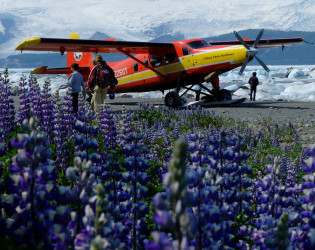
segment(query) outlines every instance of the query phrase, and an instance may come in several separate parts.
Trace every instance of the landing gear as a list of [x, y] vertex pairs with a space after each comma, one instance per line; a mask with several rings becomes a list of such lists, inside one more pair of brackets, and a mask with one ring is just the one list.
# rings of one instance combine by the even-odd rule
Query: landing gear
[[165, 105], [168, 107], [176, 108], [177, 107], [180, 105], [181, 105], [181, 99], [178, 93], [174, 91], [170, 91], [172, 92], [167, 93], [165, 97]]
[[186, 100], [179, 95], [179, 91], [180, 91], [182, 84], [183, 86], [184, 72], [182, 72], [179, 77], [175, 91], [170, 91], [170, 92], [166, 94], [165, 99], [165, 104], [167, 107], [176, 108], [183, 105], [185, 102], [186, 104]]
[[217, 91], [212, 90], [210, 91], [211, 95], [204, 93], [205, 95], [200, 99], [205, 100], [205, 102], [216, 102], [223, 101], [232, 100], [232, 95], [230, 91], [225, 89], [220, 89], [222, 90], [215, 90]]
[[232, 99], [232, 95], [230, 91], [225, 89], [221, 89], [220, 92], [220, 94], [223, 100], [230, 100]]

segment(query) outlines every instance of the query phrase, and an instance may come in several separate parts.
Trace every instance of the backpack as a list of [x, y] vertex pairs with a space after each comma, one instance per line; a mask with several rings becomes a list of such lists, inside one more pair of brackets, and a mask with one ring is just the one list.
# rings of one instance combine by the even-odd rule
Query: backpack
[[115, 76], [115, 74], [113, 70], [105, 63], [98, 65], [97, 71], [96, 74], [96, 85], [97, 85], [102, 88], [108, 87], [109, 85], [113, 90], [116, 84], [117, 85], [118, 82]]

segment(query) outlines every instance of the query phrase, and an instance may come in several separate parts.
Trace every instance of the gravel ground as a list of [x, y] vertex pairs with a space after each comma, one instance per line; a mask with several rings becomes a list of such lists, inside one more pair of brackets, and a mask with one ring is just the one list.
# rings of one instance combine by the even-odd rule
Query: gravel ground
[[[292, 123], [299, 133], [299, 134], [304, 145], [315, 143], [315, 102], [295, 102], [273, 101], [257, 101], [253, 102], [249, 101], [245, 101], [244, 103], [230, 106], [220, 107], [212, 107], [206, 108], [214, 111], [216, 115], [228, 118], [231, 118], [237, 121], [253, 124], [252, 125], [253, 130], [258, 129], [267, 121], [271, 122], [271, 124], [276, 123], [280, 125], [285, 124]], [[139, 102], [152, 104], [157, 107], [164, 105], [164, 99], [160, 98], [147, 99], [131, 98], [116, 98], [113, 100], [108, 100], [112, 110], [116, 111], [121, 110], [124, 105], [128, 109], [137, 109]]]
[[[219, 107], [212, 107], [206, 108], [214, 111], [216, 115], [228, 118], [231, 118], [238, 121], [252, 124], [251, 128], [258, 129], [267, 121], [274, 123], [282, 124], [291, 122], [298, 131], [304, 145], [315, 143], [315, 102], [295, 102], [273, 101], [258, 101], [252, 102], [247, 100], [243, 103], [231, 106]], [[164, 105], [164, 98], [125, 98], [117, 97], [113, 100], [107, 100], [113, 111], [121, 111], [124, 105], [126, 109], [137, 109], [139, 102], [152, 104], [157, 107]], [[18, 108], [18, 98], [15, 96], [15, 103]]]

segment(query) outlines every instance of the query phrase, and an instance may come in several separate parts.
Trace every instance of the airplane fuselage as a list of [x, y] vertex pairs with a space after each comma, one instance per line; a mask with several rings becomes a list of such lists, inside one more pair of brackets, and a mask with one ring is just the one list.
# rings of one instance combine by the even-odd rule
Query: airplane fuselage
[[185, 85], [197, 84], [204, 82], [204, 77], [214, 71], [222, 70], [226, 71], [231, 70], [242, 65], [246, 58], [246, 48], [241, 45], [237, 45], [211, 46], [201, 39], [188, 40], [173, 42], [176, 52], [171, 54], [163, 54], [157, 55], [139, 54], [134, 56], [139, 62], [132, 58], [109, 64], [113, 69], [119, 84], [115, 88], [115, 93], [132, 92], [140, 92], [171, 89], [176, 87], [180, 74], [184, 75]]

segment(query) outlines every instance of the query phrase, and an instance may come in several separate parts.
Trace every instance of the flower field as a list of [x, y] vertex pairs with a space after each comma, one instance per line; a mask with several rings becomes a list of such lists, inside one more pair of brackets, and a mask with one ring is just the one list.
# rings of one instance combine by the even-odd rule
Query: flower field
[[64, 97], [51, 93], [49, 79], [41, 89], [33, 76], [22, 76], [19, 85], [19, 108], [13, 106], [12, 89], [7, 69], [0, 77], [0, 242], [2, 249], [230, 249], [315, 249], [315, 146], [302, 147], [298, 133], [292, 124], [276, 124], [269, 121], [261, 121], [259, 128], [217, 116], [213, 110], [197, 107], [185, 110], [175, 110], [167, 108], [156, 108], [140, 103], [137, 110], [111, 111], [110, 105], [104, 105], [98, 116], [94, 115], [88, 104], [81, 100], [78, 115], [73, 115], [70, 89]]

